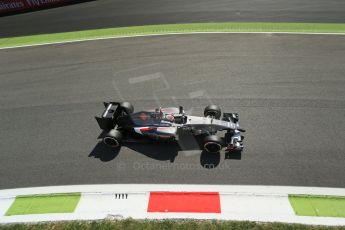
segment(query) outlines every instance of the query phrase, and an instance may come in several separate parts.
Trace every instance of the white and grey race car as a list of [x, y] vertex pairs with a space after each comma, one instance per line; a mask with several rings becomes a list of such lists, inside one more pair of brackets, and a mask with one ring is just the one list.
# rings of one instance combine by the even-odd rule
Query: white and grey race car
[[[107, 145], [114, 147], [120, 147], [121, 143], [129, 139], [136, 140], [142, 137], [146, 140], [165, 141], [171, 141], [178, 140], [180, 131], [189, 132], [195, 136], [202, 137], [202, 148], [206, 151], [212, 153], [216, 153], [225, 148], [226, 151], [243, 151], [243, 137], [240, 133], [246, 131], [240, 128], [238, 121], [239, 117], [237, 113], [221, 113], [221, 109], [215, 105], [210, 105], [205, 108], [203, 117], [186, 115], [182, 106], [178, 107], [159, 108], [136, 112], [134, 114], [134, 107], [128, 102], [109, 102], [104, 104], [105, 110], [100, 117], [95, 117], [100, 127], [104, 132], [103, 142]], [[220, 137], [216, 135], [218, 131], [225, 131], [224, 137]]]

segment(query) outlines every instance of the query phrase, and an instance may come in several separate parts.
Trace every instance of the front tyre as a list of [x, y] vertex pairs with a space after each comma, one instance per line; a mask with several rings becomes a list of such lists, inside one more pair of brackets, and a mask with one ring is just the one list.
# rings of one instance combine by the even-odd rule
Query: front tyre
[[113, 129], [109, 131], [103, 139], [104, 144], [105, 144], [111, 147], [115, 148], [120, 147], [122, 138], [122, 134], [119, 130]]
[[204, 110], [204, 115], [205, 117], [210, 116], [215, 118], [218, 119], [221, 117], [221, 110], [219, 106], [215, 105], [211, 105], [207, 106]]
[[210, 136], [206, 136], [203, 142], [203, 149], [208, 152], [211, 153], [218, 153], [222, 148], [222, 139], [216, 135], [208, 135]]

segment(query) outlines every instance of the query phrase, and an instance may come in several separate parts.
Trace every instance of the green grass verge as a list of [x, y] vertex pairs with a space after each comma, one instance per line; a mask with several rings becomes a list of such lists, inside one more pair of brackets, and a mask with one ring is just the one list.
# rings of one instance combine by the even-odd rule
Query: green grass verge
[[289, 195], [289, 199], [290, 203], [293, 208], [296, 215], [305, 216], [312, 216], [333, 217], [345, 217], [345, 197], [335, 196], [322, 196], [300, 195]]
[[194, 32], [280, 32], [313, 33], [345, 33], [345, 23], [296, 23], [234, 23], [206, 23], [184, 24], [151, 25], [145, 26], [138, 26], [113, 28], [89, 30], [72, 32], [49, 34], [4, 38], [0, 38], [0, 48], [48, 43], [81, 40], [112, 37], [131, 36], [139, 35], [160, 34]]
[[26, 224], [0, 225], [0, 230], [25, 230], [23, 229], [38, 230], [48, 229], [57, 230], [79, 230], [77, 229], [88, 230], [90, 229], [99, 230], [117, 229], [122, 230], [124, 229], [129, 230], [135, 230], [139, 229], [144, 230], [163, 230], [168, 229], [191, 230], [195, 229], [200, 230], [224, 229], [235, 230], [247, 230], [245, 229], [265, 230], [315, 230], [334, 229], [345, 230], [345, 227], [329, 227], [313, 226], [292, 224], [272, 223], [239, 222], [231, 221], [204, 221], [182, 220], [179, 221], [175, 220], [152, 221], [125, 219], [127, 220], [110, 221], [68, 222], [49, 223], [39, 224]]
[[50, 194], [44, 195], [22, 196], [17, 196], [13, 203], [7, 211], [5, 215], [7, 216], [16, 215], [36, 214], [55, 213], [70, 213], [74, 211], [80, 199], [81, 193], [66, 193], [64, 194]]

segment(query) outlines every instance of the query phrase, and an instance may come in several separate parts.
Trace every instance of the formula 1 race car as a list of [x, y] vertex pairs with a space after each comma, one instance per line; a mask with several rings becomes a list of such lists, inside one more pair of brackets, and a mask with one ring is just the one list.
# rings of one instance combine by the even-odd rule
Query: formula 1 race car
[[[240, 128], [238, 123], [239, 117], [237, 113], [225, 113], [221, 114], [221, 109], [215, 105], [210, 105], [205, 108], [203, 117], [186, 115], [182, 106], [179, 107], [159, 108], [134, 113], [134, 107], [128, 102], [104, 102], [105, 109], [101, 117], [96, 117], [99, 127], [104, 131], [103, 142], [112, 147], [120, 147], [121, 143], [130, 138], [138, 139], [140, 137], [150, 140], [161, 141], [171, 141], [178, 140], [180, 131], [189, 132], [195, 136], [202, 137], [202, 142], [201, 147], [206, 151], [210, 153], [218, 153], [223, 147], [227, 151], [243, 151], [243, 136], [240, 134], [246, 130]], [[226, 131], [223, 139], [215, 134], [219, 131]]]

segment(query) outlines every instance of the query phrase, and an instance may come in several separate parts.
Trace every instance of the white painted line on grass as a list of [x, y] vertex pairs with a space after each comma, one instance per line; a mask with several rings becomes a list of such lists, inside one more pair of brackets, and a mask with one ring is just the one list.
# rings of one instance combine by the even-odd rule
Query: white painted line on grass
[[114, 39], [127, 38], [144, 37], [157, 36], [178, 35], [183, 35], [204, 34], [281, 34], [302, 35], [333, 35], [344, 36], [345, 34], [345, 33], [327, 33], [307, 32], [178, 32], [174, 33], [162, 33], [154, 34], [134, 35], [114, 36], [110, 36], [91, 38], [73, 40], [69, 40], [57, 42], [53, 42], [41, 43], [26, 45], [13, 46], [5, 47], [1, 47], [0, 50], [19, 48], [31, 47], [40, 46], [50, 45], [63, 44], [81, 42], [92, 41], [103, 40]]

